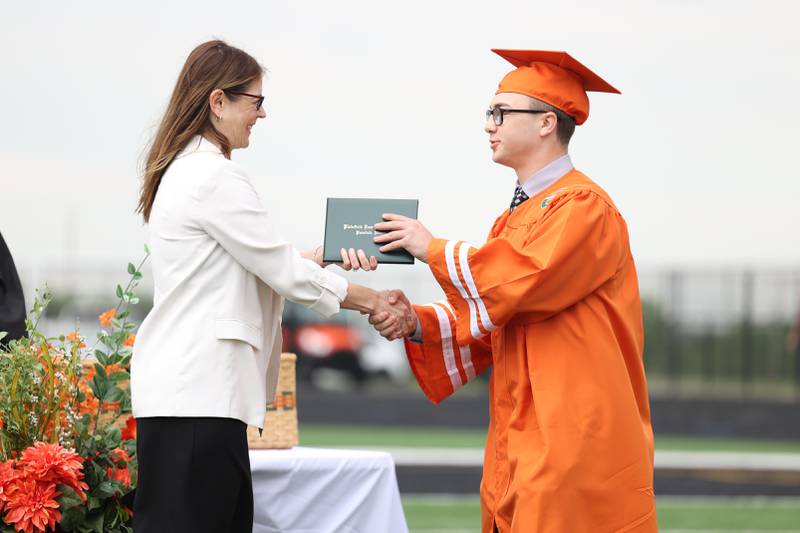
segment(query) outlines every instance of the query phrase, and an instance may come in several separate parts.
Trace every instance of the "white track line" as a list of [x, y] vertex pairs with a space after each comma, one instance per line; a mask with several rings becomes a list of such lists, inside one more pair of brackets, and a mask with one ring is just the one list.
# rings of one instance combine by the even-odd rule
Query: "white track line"
[[[711, 469], [734, 470], [787, 471], [800, 472], [800, 453], [735, 452], [681, 451], [655, 451], [655, 467], [662, 469]], [[396, 448], [381, 448], [391, 454], [397, 466], [428, 466], [481, 467], [483, 463], [483, 450], [479, 448], [438, 448], [394, 447]]]

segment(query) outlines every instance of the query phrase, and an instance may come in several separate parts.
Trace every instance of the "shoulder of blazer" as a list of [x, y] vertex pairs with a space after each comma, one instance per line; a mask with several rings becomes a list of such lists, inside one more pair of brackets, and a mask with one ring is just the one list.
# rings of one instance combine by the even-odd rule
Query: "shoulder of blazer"
[[171, 166], [173, 173], [183, 175], [192, 184], [192, 188], [200, 195], [211, 194], [214, 189], [227, 180], [242, 180], [250, 184], [249, 176], [239, 164], [214, 153], [198, 151], [186, 154], [175, 160]]

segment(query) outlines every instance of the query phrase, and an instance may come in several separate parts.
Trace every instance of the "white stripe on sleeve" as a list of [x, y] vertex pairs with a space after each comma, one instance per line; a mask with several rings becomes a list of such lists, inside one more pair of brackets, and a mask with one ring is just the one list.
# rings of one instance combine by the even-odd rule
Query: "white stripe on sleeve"
[[433, 303], [432, 306], [435, 311], [439, 322], [440, 334], [442, 341], [442, 349], [444, 357], [444, 363], [454, 391], [458, 389], [463, 385], [460, 374], [457, 367], [455, 357], [452, 331], [449, 318], [447, 313], [442, 306]]
[[478, 339], [483, 336], [478, 326], [475, 302], [471, 299], [460, 280], [456, 266], [455, 259], [455, 247], [458, 241], [450, 240], [445, 247], [445, 258], [452, 284], [457, 288], [462, 298], [467, 302], [469, 310], [470, 331], [474, 339]]
[[462, 365], [467, 376], [468, 381], [476, 377], [476, 372], [472, 361], [471, 352], [469, 345], [464, 346], [459, 346], [460, 353]]
[[497, 328], [492, 322], [485, 305], [477, 290], [468, 262], [468, 257], [469, 249], [475, 247], [466, 243], [462, 243], [459, 252], [459, 257], [461, 270], [472, 298], [476, 300], [482, 323], [485, 329], [490, 332]]
[[[459, 351], [463, 368], [467, 376], [468, 381], [472, 379], [477, 375], [472, 360], [470, 347], [467, 345], [465, 346], [459, 346]], [[446, 308], [450, 315], [452, 316], [453, 322], [457, 322], [453, 308], [447, 300], [441, 300], [434, 303]]]

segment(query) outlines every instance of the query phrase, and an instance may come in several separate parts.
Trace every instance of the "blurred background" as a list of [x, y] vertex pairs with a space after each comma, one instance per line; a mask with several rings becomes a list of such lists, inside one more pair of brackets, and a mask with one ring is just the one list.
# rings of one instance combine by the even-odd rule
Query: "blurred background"
[[[569, 1], [550, 4], [498, 0], [488, 3], [410, 1], [392, 5], [362, 1], [156, 3], [148, 1], [116, 5], [97, 1], [5, 5], [0, 58], [4, 128], [0, 129], [0, 230], [14, 256], [29, 305], [36, 289], [48, 285], [54, 294], [44, 329], [60, 333], [78, 328], [90, 339], [98, 330], [97, 315], [115, 303], [114, 286], [127, 281], [126, 263], [141, 261], [147, 230], [135, 213], [140, 162], [186, 55], [198, 43], [218, 37], [253, 54], [270, 71], [264, 85], [268, 118], [254, 127], [250, 148], [233, 155], [246, 168], [280, 231], [302, 250], [321, 243], [327, 196], [420, 198], [420, 217], [435, 235], [480, 243], [513, 194], [515, 175], [491, 162], [482, 114], [508, 64], [488, 51], [492, 47], [566, 50], [623, 91], [622, 97], [593, 93], [591, 119], [577, 131], [570, 148], [574, 164], [609, 191], [628, 222], [639, 273], [646, 332], [645, 356], [656, 440], [656, 488], [660, 526], [665, 531], [800, 531], [800, 241], [800, 180], [794, 167], [800, 120], [800, 38], [795, 28], [800, 10], [795, 1]], [[291, 303], [284, 317], [284, 347], [298, 354], [300, 445], [378, 448], [393, 453], [411, 531], [478, 531], [477, 495], [488, 408], [485, 375], [437, 407], [428, 404], [409, 373], [401, 343], [381, 340], [357, 313], [343, 313], [328, 322]], [[400, 287], [418, 304], [442, 298], [425, 264], [381, 267], [377, 272], [345, 274], [350, 280], [380, 289]], [[147, 264], [137, 311], [142, 318], [153, 301]]]

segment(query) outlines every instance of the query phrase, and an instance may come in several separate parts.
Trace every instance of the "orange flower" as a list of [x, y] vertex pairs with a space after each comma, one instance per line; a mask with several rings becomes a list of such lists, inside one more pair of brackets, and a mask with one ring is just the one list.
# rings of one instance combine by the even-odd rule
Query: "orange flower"
[[99, 401], [90, 393], [86, 396], [86, 400], [82, 402], [78, 405], [78, 411], [80, 415], [87, 414], [93, 414], [98, 410]]
[[83, 471], [83, 458], [76, 453], [66, 450], [58, 444], [38, 442], [23, 451], [17, 465], [22, 468], [27, 476], [42, 482], [57, 484], [64, 484], [72, 488], [81, 499], [87, 498], [84, 491], [90, 488], [82, 480], [84, 476]]
[[[128, 467], [116, 468], [107, 467], [106, 472], [108, 478], [114, 480], [118, 481], [126, 487], [131, 486], [131, 476]], [[122, 493], [118, 490], [117, 493], [119, 495]]]
[[72, 331], [74, 332], [69, 333], [66, 338], [67, 340], [73, 343], [79, 342], [79, 347], [85, 349], [86, 345], [83, 341], [83, 340], [80, 336], [77, 331]]
[[100, 314], [98, 318], [100, 325], [106, 327], [111, 325], [111, 321], [116, 315], [116, 308], [111, 308]]
[[9, 460], [4, 462], [0, 462], [0, 515], [4, 510], [10, 494], [13, 490], [12, 482], [19, 477], [20, 473], [19, 471], [15, 469], [15, 460]]
[[12, 525], [17, 531], [27, 533], [36, 533], [54, 530], [61, 518], [61, 514], [58, 509], [59, 505], [56, 499], [61, 494], [57, 491], [55, 482], [39, 482], [30, 478], [18, 478], [12, 482], [13, 487], [7, 503], [7, 512], [4, 519], [7, 524]]
[[136, 439], [137, 431], [136, 420], [131, 414], [126, 421], [125, 429], [122, 430], [121, 435], [121, 440], [132, 440]]
[[79, 382], [78, 387], [85, 397], [84, 401], [80, 402], [78, 406], [78, 412], [82, 415], [87, 413], [91, 414], [97, 411], [99, 403], [97, 399], [94, 395], [89, 385], [93, 378], [96, 372], [93, 366], [84, 373]]
[[126, 463], [130, 461], [130, 456], [121, 448], [118, 447], [111, 451], [111, 459], [117, 462], [121, 462]]
[[123, 346], [129, 347], [134, 345], [135, 339], [135, 335], [133, 334], [129, 334], [125, 341], [124, 340]]
[[125, 371], [125, 369], [122, 365], [118, 364], [114, 363], [116, 364], [111, 364], [106, 366], [105, 368], [106, 372], [109, 376], [114, 373], [119, 372]]
[[103, 409], [107, 411], [120, 411], [121, 409], [121, 402], [119, 401], [111, 401], [107, 402], [103, 402]]

